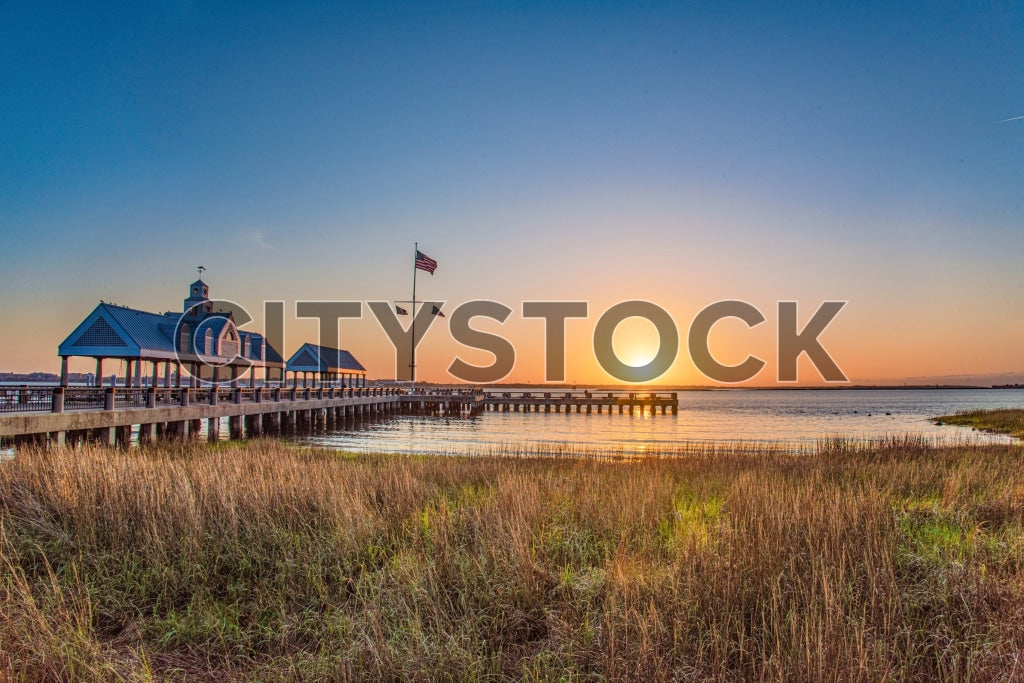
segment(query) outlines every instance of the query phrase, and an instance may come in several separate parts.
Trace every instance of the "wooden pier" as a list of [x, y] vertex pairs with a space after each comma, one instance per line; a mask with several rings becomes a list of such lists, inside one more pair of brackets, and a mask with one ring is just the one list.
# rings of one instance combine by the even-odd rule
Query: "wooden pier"
[[405, 394], [405, 409], [408, 414], [417, 414], [439, 416], [449, 416], [468, 417], [476, 415], [485, 410], [486, 406], [486, 395], [483, 391], [461, 390], [419, 390]]
[[571, 412], [591, 414], [595, 412], [600, 414], [606, 411], [611, 415], [616, 409], [618, 413], [657, 415], [659, 409], [662, 415], [671, 412], [672, 416], [678, 414], [678, 396], [676, 392], [598, 391], [522, 391], [486, 392], [485, 404], [486, 410], [502, 412]]
[[[76, 443], [88, 440], [114, 445], [165, 438], [191, 438], [205, 430], [209, 439], [219, 439], [222, 419], [227, 418], [229, 438], [344, 429], [359, 422], [405, 414], [472, 418], [484, 411], [601, 413], [678, 414], [676, 393], [625, 391], [488, 391], [458, 388], [418, 388], [366, 386], [366, 368], [346, 350], [306, 343], [287, 362], [263, 335], [238, 329], [232, 310], [221, 310], [221, 302], [211, 300], [199, 266], [200, 279], [190, 284], [181, 312], [157, 313], [100, 302], [57, 348], [61, 361], [60, 385], [0, 387], [0, 442]], [[90, 357], [97, 363], [92, 387], [69, 385], [69, 358]], [[104, 361], [124, 363], [123, 386], [119, 386], [116, 372], [105, 387]]]
[[236, 438], [349, 428], [362, 422], [406, 414], [469, 416], [482, 412], [484, 393], [454, 391], [417, 394], [398, 388], [362, 387], [217, 387], [180, 388], [56, 387], [5, 387], [0, 390], [0, 439], [20, 443], [76, 443], [92, 440], [113, 445], [128, 443], [136, 429], [139, 440], [192, 438], [202, 430], [205, 419], [210, 440], [219, 439], [221, 418], [228, 418], [230, 438]]
[[594, 414], [678, 414], [678, 398], [676, 392], [594, 391], [491, 391], [446, 389], [410, 390], [392, 387], [289, 386], [249, 387], [211, 385], [195, 387], [105, 387], [29, 386], [0, 388], [0, 439], [5, 442], [73, 444], [88, 441], [117, 445], [128, 444], [135, 433], [140, 441], [193, 438], [201, 432], [205, 420], [208, 439], [219, 439], [221, 418], [228, 418], [229, 438], [284, 435], [351, 428], [360, 423], [402, 415], [472, 417], [485, 411]]

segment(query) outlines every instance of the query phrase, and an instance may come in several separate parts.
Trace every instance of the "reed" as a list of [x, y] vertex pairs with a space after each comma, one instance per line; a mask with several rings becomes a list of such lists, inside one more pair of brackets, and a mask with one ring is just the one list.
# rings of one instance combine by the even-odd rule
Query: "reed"
[[275, 442], [158, 445], [123, 452], [101, 448], [25, 450], [0, 466], [0, 676], [20, 680], [310, 679], [577, 680], [992, 680], [1024, 676], [1024, 461], [1019, 446], [936, 447], [915, 438], [872, 443], [831, 440], [804, 454], [705, 446], [624, 459], [577, 451], [555, 458], [516, 451], [472, 457], [342, 455]]

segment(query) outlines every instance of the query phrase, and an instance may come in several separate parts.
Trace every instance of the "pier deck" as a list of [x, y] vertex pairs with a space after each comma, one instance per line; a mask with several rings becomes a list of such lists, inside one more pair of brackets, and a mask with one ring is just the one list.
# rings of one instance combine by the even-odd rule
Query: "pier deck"
[[25, 386], [0, 388], [0, 438], [6, 441], [67, 443], [88, 440], [114, 444], [127, 443], [137, 425], [139, 440], [188, 437], [198, 433], [207, 419], [209, 439], [219, 438], [219, 419], [228, 417], [231, 437], [283, 434], [297, 428], [342, 428], [366, 420], [381, 419], [401, 414], [472, 416], [484, 411], [523, 412], [607, 413], [656, 414], [678, 413], [678, 395], [674, 392], [602, 391], [494, 391], [443, 389], [410, 390], [391, 387], [254, 387], [208, 386], [175, 388]]
[[[198, 433], [204, 420], [229, 418], [231, 436], [286, 433], [296, 427], [339, 426], [406, 413], [418, 412], [422, 401], [402, 389], [369, 387], [347, 388], [258, 387], [254, 388], [218, 387], [178, 388], [58, 387], [4, 387], [0, 392], [0, 437], [6, 440], [61, 443], [89, 440], [114, 444], [128, 441], [133, 427], [138, 426], [140, 440], [187, 437]], [[438, 397], [430, 402], [439, 411], [472, 410], [464, 396]], [[219, 428], [207, 430], [211, 439], [217, 438]]]
[[487, 391], [485, 400], [486, 410], [504, 412], [571, 412], [574, 407], [576, 413], [601, 413], [606, 410], [610, 413], [617, 409], [620, 414], [626, 412], [630, 414], [647, 412], [654, 416], [660, 410], [663, 415], [670, 412], [674, 415], [678, 414], [678, 396], [677, 392], [607, 391], [507, 391], [503, 392]]

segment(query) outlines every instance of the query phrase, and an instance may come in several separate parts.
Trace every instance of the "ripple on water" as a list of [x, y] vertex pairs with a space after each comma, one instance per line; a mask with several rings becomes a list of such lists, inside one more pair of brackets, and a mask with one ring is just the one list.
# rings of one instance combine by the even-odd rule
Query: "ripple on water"
[[934, 443], [1013, 443], [1010, 437], [973, 431], [968, 428], [933, 425], [929, 418], [969, 409], [1017, 407], [1024, 405], [1024, 391], [1016, 390], [747, 390], [680, 392], [679, 415], [590, 414], [490, 412], [471, 418], [403, 416], [349, 430], [296, 438], [301, 442], [353, 452], [464, 454], [516, 453], [557, 454], [583, 450], [631, 455], [684, 452], [724, 445], [757, 450], [770, 446], [794, 450], [808, 450], [824, 439], [837, 436], [857, 440], [870, 440], [893, 436], [916, 435]]

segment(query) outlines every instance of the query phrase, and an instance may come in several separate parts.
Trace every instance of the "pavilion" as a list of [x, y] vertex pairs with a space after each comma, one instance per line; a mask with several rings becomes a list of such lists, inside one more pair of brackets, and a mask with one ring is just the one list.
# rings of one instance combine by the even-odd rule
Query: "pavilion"
[[263, 382], [282, 379], [285, 365], [279, 352], [269, 345], [262, 334], [239, 330], [230, 311], [214, 310], [207, 284], [200, 279], [192, 283], [182, 312], [153, 313], [101, 302], [59, 346], [58, 353], [62, 358], [61, 385], [68, 385], [68, 358], [73, 357], [90, 357], [96, 360], [96, 386], [104, 386], [104, 361], [113, 360], [125, 364], [125, 387], [142, 386], [142, 368], [144, 363], [151, 363], [151, 385], [156, 386], [163, 365], [163, 386], [171, 387], [173, 365], [175, 386], [182, 386], [183, 366], [190, 378], [189, 385], [196, 386], [200, 381], [215, 382], [230, 380], [234, 386], [248, 370], [250, 386], [255, 386], [257, 370], [262, 369]]
[[306, 343], [297, 350], [288, 361], [285, 368], [286, 380], [288, 371], [293, 373], [294, 383], [298, 387], [300, 372], [302, 376], [302, 386], [307, 386], [308, 381], [312, 375], [313, 386], [317, 386], [318, 381], [331, 383], [339, 380], [347, 387], [366, 386], [366, 370], [349, 351], [342, 350]]

